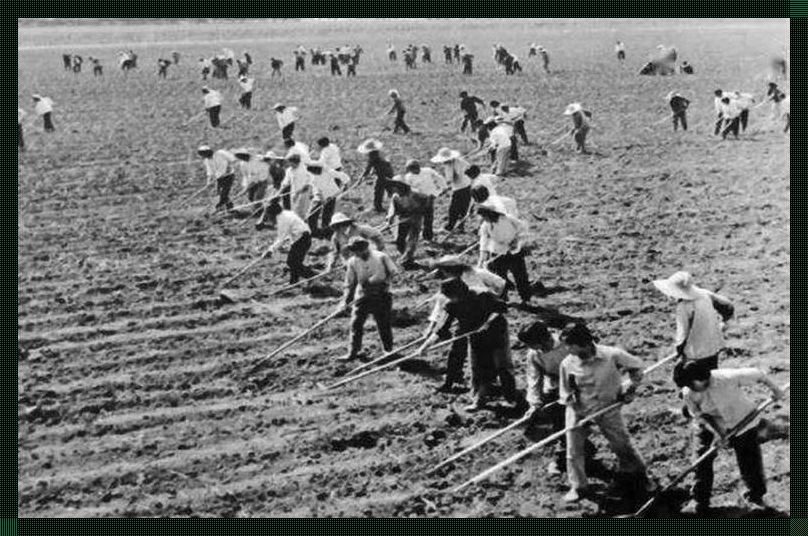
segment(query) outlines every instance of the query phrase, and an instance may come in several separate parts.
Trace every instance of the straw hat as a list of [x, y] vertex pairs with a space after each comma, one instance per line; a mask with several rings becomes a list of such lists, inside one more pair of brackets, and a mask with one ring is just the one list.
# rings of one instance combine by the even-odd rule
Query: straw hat
[[701, 294], [703, 290], [693, 284], [692, 275], [688, 272], [680, 271], [665, 279], [657, 280], [653, 281], [653, 285], [662, 293], [672, 298], [690, 301], [696, 300]]
[[383, 146], [382, 142], [373, 138], [366, 140], [357, 148], [357, 152], [361, 154], [367, 154], [374, 151], [379, 151]]
[[236, 156], [243, 155], [249, 155], [251, 154], [249, 150], [243, 147], [239, 147], [231, 152]]
[[212, 148], [210, 146], [206, 145], [200, 145], [197, 150], [198, 153], [203, 153], [212, 152]]
[[276, 103], [273, 107], [272, 109], [275, 111], [278, 111], [286, 108], [286, 106], [280, 103]]
[[572, 115], [576, 113], [581, 112], [583, 109], [581, 104], [576, 102], [577, 103], [572, 103], [567, 106], [563, 114], [566, 115]]
[[460, 157], [461, 152], [444, 147], [439, 150], [435, 156], [430, 159], [431, 163], [445, 163], [456, 159]]
[[340, 225], [353, 223], [355, 221], [353, 218], [346, 216], [344, 213], [338, 212], [333, 215], [330, 223], [330, 227], [332, 228]]
[[666, 101], [671, 101], [674, 97], [679, 96], [681, 96], [678, 92], [674, 91], [670, 91], [666, 96]]
[[268, 152], [261, 157], [261, 159], [265, 161], [270, 160], [284, 160], [284, 157], [279, 155], [270, 149]]
[[389, 96], [392, 97], [399, 97], [399, 94], [397, 90], [393, 89], [391, 89], [388, 93]]

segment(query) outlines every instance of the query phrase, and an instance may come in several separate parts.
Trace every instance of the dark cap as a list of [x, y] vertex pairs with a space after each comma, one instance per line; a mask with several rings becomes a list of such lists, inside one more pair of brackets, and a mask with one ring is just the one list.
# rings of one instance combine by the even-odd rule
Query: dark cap
[[679, 362], [675, 367], [673, 373], [673, 380], [676, 385], [681, 388], [690, 385], [692, 381], [704, 381], [709, 379], [711, 374], [710, 369], [697, 361], [689, 361], [685, 362]]
[[587, 346], [596, 342], [598, 339], [594, 336], [586, 325], [582, 323], [570, 323], [563, 330], [560, 337], [563, 342], [569, 345], [580, 346]]
[[545, 323], [540, 321], [536, 321], [520, 331], [518, 335], [518, 339], [525, 344], [532, 345], [539, 344], [546, 341], [552, 337]]

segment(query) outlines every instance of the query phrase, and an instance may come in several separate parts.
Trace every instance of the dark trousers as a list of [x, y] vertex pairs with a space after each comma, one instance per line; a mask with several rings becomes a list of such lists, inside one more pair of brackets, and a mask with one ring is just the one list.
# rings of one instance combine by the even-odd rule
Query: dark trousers
[[257, 182], [254, 182], [249, 185], [247, 189], [247, 197], [249, 202], [258, 201], [264, 199], [268, 185], [267, 181], [261, 181]]
[[294, 122], [288, 125], [282, 129], [282, 137], [284, 140], [292, 138], [295, 126]]
[[309, 278], [315, 275], [315, 272], [304, 264], [305, 258], [311, 246], [311, 234], [307, 232], [303, 234], [300, 238], [291, 245], [287, 258], [287, 264], [290, 270], [290, 284], [297, 283], [301, 278]]
[[245, 92], [240, 96], [239, 103], [241, 107], [247, 109], [251, 109], [251, 106], [252, 92]]
[[685, 132], [687, 129], [687, 120], [685, 111], [681, 111], [679, 112], [675, 112], [673, 116], [673, 127], [675, 132], [678, 128], [678, 125], [681, 123], [682, 128]]
[[220, 116], [221, 106], [215, 106], [207, 109], [209, 117], [211, 126], [215, 128], [220, 125]]
[[350, 77], [351, 76], [355, 77], [356, 75], [356, 70], [355, 65], [349, 65], [348, 64], [346, 77]]
[[[448, 216], [448, 221], [446, 226], [447, 230], [453, 229], [456, 223], [464, 218], [468, 213], [471, 201], [471, 186], [458, 190], [454, 190], [451, 197]], [[465, 225], [465, 220], [459, 225], [459, 231], [463, 232]]]
[[461, 132], [465, 132], [466, 127], [469, 126], [472, 133], [476, 131], [475, 124], [479, 117], [475, 114], [470, 114], [466, 113], [463, 119], [461, 126]]
[[388, 352], [393, 349], [392, 318], [392, 296], [388, 291], [378, 294], [366, 295], [357, 303], [353, 305], [351, 320], [351, 334], [350, 349], [351, 355], [355, 357], [361, 350], [364, 331], [364, 325], [369, 315], [373, 316], [377, 326], [384, 351]]
[[741, 131], [745, 132], [747, 128], [749, 116], [749, 111], [750, 110], [746, 109], [741, 112], [741, 113], [739, 117], [740, 121]]
[[393, 133], [397, 133], [400, 129], [405, 133], [409, 133], [410, 129], [404, 120], [404, 114], [397, 114], [395, 118], [394, 127]]
[[585, 145], [586, 137], [589, 129], [576, 129], [573, 136], [576, 143], [576, 147], [578, 151], [582, 152], [586, 151]]
[[519, 136], [524, 144], [528, 144], [528, 140], [525, 128], [524, 120], [517, 120], [514, 124], [514, 133]]
[[736, 117], [728, 121], [722, 133], [722, 138], [726, 139], [727, 135], [731, 133], [733, 134], [735, 138], [738, 138], [740, 126], [740, 117]]
[[432, 240], [434, 237], [433, 225], [434, 225], [435, 196], [429, 196], [423, 220], [422, 236], [424, 240]]
[[[464, 367], [468, 354], [468, 339], [462, 339], [454, 342], [451, 347], [447, 357], [447, 363], [445, 384], [462, 383], [464, 376]], [[463, 334], [456, 330], [455, 336]]]
[[515, 254], [509, 253], [501, 256], [488, 265], [490, 271], [507, 280], [509, 271], [513, 276], [520, 298], [524, 301], [530, 300], [532, 293], [524, 257], [524, 252], [520, 252]]
[[624, 51], [618, 51], [617, 56], [618, 60], [625, 60], [625, 58], [626, 56]]
[[46, 112], [43, 116], [43, 120], [44, 130], [47, 132], [51, 132], [55, 130], [52, 120], [52, 113], [50, 112]]
[[516, 134], [510, 137], [511, 144], [510, 151], [510, 156], [509, 156], [511, 160], [518, 161], [519, 159], [518, 146]]
[[25, 145], [23, 131], [22, 125], [18, 122], [18, 148], [21, 150], [25, 150]]
[[389, 195], [391, 194], [388, 184], [389, 178], [377, 176], [374, 186], [374, 210], [377, 212], [384, 212], [383, 203], [385, 192]]
[[230, 198], [230, 192], [235, 178], [233, 174], [230, 174], [217, 178], [217, 195], [220, 197], [215, 209], [220, 210], [223, 206], [228, 210], [233, 209], [233, 204]]
[[328, 231], [331, 220], [335, 211], [336, 202], [336, 198], [330, 198], [324, 202], [320, 201], [312, 207], [312, 214], [308, 219], [308, 224], [313, 234], [316, 236]]
[[297, 59], [296, 57], [295, 67], [295, 71], [305, 71], [305, 59], [302, 57], [298, 57]]
[[422, 223], [422, 218], [418, 218], [405, 222], [398, 225], [396, 240], [396, 245], [397, 249], [403, 256], [401, 259], [402, 264], [409, 263], [413, 261], [418, 242], [418, 237], [421, 231]]
[[[502, 395], [506, 400], [520, 404], [524, 403], [524, 397], [516, 388], [513, 365], [510, 358], [508, 337], [507, 332], [503, 333], [494, 325], [481, 333], [470, 336], [469, 344], [472, 375], [472, 384], [475, 399], [479, 402], [483, 402], [487, 399], [496, 380], [498, 379], [502, 390]], [[504, 329], [507, 330], [507, 326], [504, 322]]]
[[[730, 445], [735, 452], [738, 465], [742, 478], [748, 490], [748, 498], [753, 501], [759, 501], [767, 493], [762, 458], [757, 429], [754, 428], [730, 440]], [[718, 454], [715, 453], [699, 465], [695, 472], [695, 479], [692, 491], [694, 500], [700, 505], [709, 506], [714, 478], [713, 462]], [[695, 435], [695, 456], [698, 457], [704, 454], [711, 446], [715, 435], [705, 427], [700, 427]]]
[[100, 66], [94, 66], [93, 71], [94, 76], [102, 76], [103, 72], [103, 68]]
[[282, 189], [280, 193], [281, 199], [281, 203], [282, 207], [286, 210], [291, 210], [291, 186], [287, 186]]

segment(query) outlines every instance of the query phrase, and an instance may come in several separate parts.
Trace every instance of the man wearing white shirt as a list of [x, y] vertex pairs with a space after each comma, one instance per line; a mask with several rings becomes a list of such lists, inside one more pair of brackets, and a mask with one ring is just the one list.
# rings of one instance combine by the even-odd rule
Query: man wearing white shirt
[[488, 195], [497, 195], [496, 185], [498, 182], [496, 175], [486, 173], [482, 173], [478, 165], [471, 165], [466, 169], [465, 173], [472, 181], [471, 185], [472, 191], [479, 186], [484, 186]]
[[519, 217], [516, 201], [509, 197], [490, 194], [488, 188], [482, 185], [477, 185], [472, 188], [471, 195], [476, 205], [481, 205], [484, 203], [490, 203], [494, 204], [502, 210], [507, 215], [515, 218]]
[[741, 115], [743, 112], [742, 105], [736, 100], [732, 99], [728, 96], [724, 96], [721, 100], [722, 109], [721, 113], [724, 120], [724, 128], [722, 132], [722, 139], [725, 139], [730, 132], [734, 135], [735, 139], [738, 139], [740, 127]]
[[523, 303], [530, 302], [532, 295], [532, 290], [526, 268], [523, 248], [527, 227], [526, 223], [506, 214], [503, 208], [490, 201], [479, 206], [478, 211], [483, 220], [479, 231], [480, 241], [480, 251], [479, 268], [488, 265], [489, 270], [506, 280], [508, 272], [512, 274], [519, 294]]
[[23, 133], [22, 122], [24, 118], [27, 114], [23, 109], [18, 107], [18, 149], [23, 152], [25, 151], [25, 145]]
[[255, 155], [245, 148], [241, 148], [232, 152], [238, 161], [237, 164], [242, 184], [242, 191], [246, 191], [248, 200], [250, 203], [262, 200], [265, 196], [268, 184], [269, 174], [269, 169], [268, 165]]
[[721, 89], [714, 90], [714, 107], [716, 115], [715, 127], [714, 134], [717, 135], [721, 132], [724, 123], [722, 99], [725, 95]]
[[513, 123], [514, 130], [515, 134], [519, 136], [524, 144], [529, 144], [525, 128], [526, 113], [526, 109], [518, 106], [508, 106], [506, 112], [509, 118]]
[[239, 76], [239, 83], [242, 90], [242, 93], [239, 99], [239, 103], [241, 107], [248, 110], [251, 109], [251, 103], [255, 80], [254, 78], [249, 78], [246, 76]]
[[293, 152], [286, 157], [289, 166], [286, 170], [284, 179], [281, 186], [281, 191], [288, 189], [291, 202], [291, 208], [299, 217], [304, 219], [308, 218], [311, 204], [312, 186], [312, 180], [310, 174], [302, 163], [302, 157], [298, 152]]
[[622, 41], [617, 41], [615, 46], [615, 50], [618, 61], [621, 63], [625, 61], [626, 53], [625, 46]]
[[340, 150], [338, 146], [330, 141], [328, 137], [323, 137], [317, 140], [317, 144], [320, 150], [319, 156], [319, 160], [326, 169], [331, 169], [337, 171], [342, 171], [343, 169]]
[[741, 111], [739, 118], [741, 131], [745, 133], [748, 123], [750, 109], [755, 101], [754, 95], [747, 93], [742, 93], [738, 91], [734, 91], [729, 97], [736, 102]]
[[295, 124], [298, 118], [298, 108], [294, 107], [287, 107], [282, 104], [276, 104], [273, 108], [276, 113], [276, 119], [282, 132], [282, 136], [284, 140], [292, 138], [294, 132]]
[[217, 193], [219, 200], [216, 206], [216, 210], [220, 210], [222, 206], [229, 210], [234, 206], [230, 200], [229, 195], [234, 179], [234, 175], [233, 168], [237, 160], [235, 156], [229, 151], [221, 149], [214, 152], [208, 145], [199, 146], [198, 154], [202, 157], [206, 172], [208, 185], [215, 180], [217, 185]]
[[41, 96], [37, 94], [33, 95], [33, 100], [35, 104], [35, 113], [39, 116], [43, 117], [43, 124], [45, 132], [53, 132], [55, 129], [52, 120], [53, 102], [50, 98]]
[[291, 243], [287, 257], [287, 262], [290, 272], [290, 284], [297, 283], [301, 278], [309, 278], [314, 276], [315, 272], [304, 264], [305, 258], [311, 246], [311, 234], [308, 225], [294, 212], [287, 210], [283, 210], [279, 203], [273, 202], [267, 206], [264, 215], [266, 220], [277, 228], [277, 234], [275, 240], [268, 250], [264, 253], [264, 257], [271, 255], [286, 242]]
[[504, 124], [499, 124], [491, 130], [487, 141], [488, 145], [494, 154], [494, 164], [491, 171], [498, 176], [506, 176], [508, 171], [508, 166], [512, 144], [511, 138], [512, 132], [512, 128]]
[[462, 158], [460, 152], [444, 147], [439, 150], [435, 157], [430, 160], [443, 167], [444, 177], [451, 186], [452, 190], [447, 222], [444, 230], [451, 231], [459, 221], [459, 231], [464, 232], [465, 218], [468, 213], [471, 201], [471, 180], [465, 173], [469, 166], [468, 162]]
[[436, 198], [448, 189], [448, 185], [444, 177], [431, 168], [421, 168], [420, 163], [416, 160], [412, 159], [407, 162], [405, 167], [407, 171], [403, 181], [411, 187], [414, 192], [428, 196], [428, 202], [423, 224], [422, 237], [426, 240], [433, 240], [434, 207]]
[[219, 126], [220, 122], [220, 115], [222, 100], [221, 93], [205, 86], [201, 89], [204, 96], [204, 106], [209, 117], [211, 126], [215, 128]]
[[[332, 217], [335, 211], [337, 197], [347, 185], [350, 179], [347, 174], [330, 169], [324, 167], [320, 161], [309, 161], [306, 166], [311, 178], [313, 193], [313, 206], [308, 218], [308, 223], [313, 235], [318, 236], [323, 235], [327, 238]], [[321, 225], [317, 225], [319, 221], [323, 221]]]
[[212, 61], [208, 58], [200, 58], [198, 64], [199, 62], [199, 67], [201, 72], [202, 80], [206, 81], [212, 69]]

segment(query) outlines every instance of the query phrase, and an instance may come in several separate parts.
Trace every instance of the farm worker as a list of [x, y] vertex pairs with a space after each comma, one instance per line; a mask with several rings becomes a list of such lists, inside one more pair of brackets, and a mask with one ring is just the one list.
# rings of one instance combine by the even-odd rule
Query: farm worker
[[397, 219], [396, 247], [401, 255], [399, 262], [404, 269], [414, 269], [418, 267], [414, 261], [414, 257], [426, 212], [429, 208], [429, 198], [424, 194], [416, 192], [405, 182], [398, 180], [391, 180], [388, 185], [393, 192], [386, 220], [388, 225], [392, 225], [394, 219]]
[[518, 410], [525, 411], [527, 406], [523, 396], [516, 388], [513, 363], [511, 359], [507, 320], [505, 316], [507, 304], [492, 293], [472, 289], [458, 277], [442, 281], [441, 292], [449, 302], [443, 307], [446, 314], [445, 320], [437, 326], [435, 331], [431, 332], [419, 349], [422, 353], [441, 338], [449, 338], [452, 324], [456, 320], [458, 324], [457, 331], [462, 334], [485, 328], [470, 336], [473, 401], [465, 410], [474, 412], [485, 408], [495, 381], [499, 378], [503, 395]]
[[790, 115], [790, 99], [785, 93], [778, 88], [777, 84], [773, 82], [769, 82], [767, 94], [767, 98], [772, 102], [772, 112], [775, 119], [785, 118], [785, 123], [784, 132], [789, 131]]
[[509, 272], [513, 275], [518, 293], [523, 303], [530, 302], [532, 295], [532, 288], [530, 284], [525, 261], [525, 253], [523, 249], [527, 227], [526, 223], [506, 213], [505, 209], [498, 204], [490, 200], [478, 206], [477, 210], [483, 221], [479, 230], [480, 256], [478, 266], [483, 268], [487, 265], [492, 272], [506, 280]]
[[675, 348], [682, 361], [693, 361], [706, 370], [712, 370], [718, 368], [719, 357], [724, 347], [721, 322], [730, 320], [734, 313], [734, 307], [730, 300], [721, 295], [696, 286], [690, 273], [679, 270], [668, 278], [653, 281], [654, 286], [666, 296], [676, 301], [676, 325]]
[[689, 105], [690, 101], [682, 96], [677, 92], [669, 92], [665, 98], [672, 110], [673, 126], [675, 132], [678, 128], [679, 123], [681, 123], [682, 128], [685, 132], [687, 129], [687, 124], [686, 111]]
[[490, 203], [495, 205], [501, 209], [507, 215], [515, 218], [519, 218], [519, 214], [516, 202], [514, 199], [506, 196], [492, 195], [488, 187], [482, 184], [477, 184], [472, 189], [472, 198], [477, 206], [486, 203]]
[[463, 67], [463, 75], [473, 75], [473, 61], [474, 55], [466, 53], [464, 53], [460, 59], [462, 63]]
[[233, 206], [229, 196], [235, 176], [234, 171], [235, 164], [237, 160], [235, 156], [229, 151], [221, 149], [214, 152], [208, 145], [199, 146], [197, 152], [202, 159], [206, 170], [208, 184], [215, 180], [217, 187], [217, 193], [219, 200], [216, 206], [217, 211], [224, 207], [229, 211]]
[[571, 132], [576, 143], [576, 150], [581, 153], [587, 153], [585, 146], [586, 137], [590, 128], [589, 123], [589, 119], [592, 115], [590, 111], [583, 109], [580, 103], [572, 103], [564, 110], [564, 115], [572, 116], [573, 124], [573, 128]]
[[[469, 166], [468, 162], [462, 158], [460, 152], [443, 146], [430, 161], [442, 166], [445, 180], [451, 185], [452, 191], [446, 226], [443, 228], [448, 231], [454, 229], [456, 223], [465, 218], [468, 213], [471, 201], [471, 180], [465, 173]], [[466, 221], [461, 221], [459, 230], [463, 232]]]
[[626, 54], [626, 50], [625, 46], [623, 42], [618, 40], [615, 45], [615, 50], [617, 58], [621, 63], [625, 60]]
[[342, 213], [338, 212], [331, 218], [330, 227], [332, 234], [331, 238], [332, 250], [327, 258], [325, 270], [330, 271], [333, 267], [338, 256], [342, 256], [343, 262], [347, 262], [351, 252], [346, 248], [352, 238], [357, 236], [366, 239], [369, 243], [371, 248], [381, 251], [385, 250], [384, 240], [381, 232], [369, 226], [365, 225], [357, 224], [355, 220]]
[[158, 68], [158, 76], [163, 77], [161, 78], [166, 78], [168, 73], [167, 69], [172, 63], [171, 61], [166, 59], [161, 58], [157, 60]]
[[340, 148], [327, 137], [322, 137], [317, 140], [317, 144], [319, 148], [319, 160], [322, 164], [324, 168], [333, 170], [339, 172], [343, 171], [343, 167], [341, 159]]
[[504, 112], [507, 116], [510, 122], [512, 122], [515, 134], [519, 136], [524, 144], [529, 144], [525, 128], [526, 113], [526, 109], [516, 106], [503, 106]]
[[723, 114], [724, 108], [722, 101], [724, 97], [724, 92], [720, 89], [714, 90], [714, 107], [716, 115], [715, 128], [714, 134], [717, 135], [721, 132], [724, 122], [724, 118]]
[[283, 179], [285, 176], [285, 157], [277, 154], [271, 150], [261, 157], [261, 160], [266, 163], [269, 167], [268, 169], [274, 190], [279, 193]]
[[388, 42], [387, 48], [387, 52], [389, 60], [389, 61], [394, 62], [397, 60], [397, 56], [395, 46], [391, 43], [393, 42]]
[[268, 185], [269, 171], [267, 164], [261, 159], [255, 156], [252, 152], [245, 148], [241, 148], [231, 151], [238, 161], [237, 164], [242, 184], [242, 191], [246, 191], [249, 203], [264, 199]]
[[388, 113], [388, 115], [395, 113], [394, 127], [393, 132], [396, 133], [401, 129], [405, 134], [410, 132], [410, 129], [404, 121], [404, 117], [406, 110], [398, 92], [395, 90], [391, 90], [387, 93], [393, 101], [393, 105]]
[[101, 76], [103, 75], [103, 67], [101, 64], [99, 59], [91, 57], [89, 58], [93, 65], [93, 73], [94, 77]]
[[207, 78], [210, 74], [213, 66], [211, 60], [208, 58], [200, 58], [198, 62], [201, 74], [202, 80], [207, 80]]
[[374, 210], [379, 213], [384, 212], [383, 204], [384, 194], [393, 195], [387, 183], [394, 177], [393, 167], [390, 162], [381, 155], [381, 149], [383, 145], [380, 141], [373, 139], [368, 139], [359, 146], [357, 150], [358, 153], [367, 155], [367, 163], [366, 168], [360, 180], [362, 180], [372, 172], [376, 174], [376, 180], [374, 186]]
[[740, 103], [728, 96], [724, 96], [721, 100], [722, 111], [721, 113], [724, 120], [724, 128], [722, 132], [722, 139], [725, 139], [730, 132], [734, 135], [735, 139], [738, 139], [740, 128], [741, 117], [743, 110]]
[[448, 188], [447, 180], [433, 169], [428, 167], [422, 168], [417, 160], [411, 159], [405, 163], [406, 173], [403, 180], [411, 187], [414, 192], [427, 196], [428, 200], [426, 212], [424, 216], [423, 229], [423, 238], [426, 240], [433, 240], [433, 228], [435, 201], [437, 197], [443, 194]]
[[487, 142], [488, 146], [494, 157], [494, 162], [491, 172], [501, 177], [506, 176], [508, 172], [508, 166], [512, 148], [512, 139], [513, 129], [511, 126], [501, 122], [491, 129]]
[[694, 70], [693, 66], [686, 61], [683, 61], [682, 66], [681, 64], [680, 69], [681, 73], [686, 74], [690, 74], [690, 75], [694, 74]]
[[463, 111], [464, 115], [460, 130], [463, 133], [468, 125], [470, 128], [471, 132], [475, 132], [478, 119], [477, 103], [484, 106], [484, 102], [476, 96], [470, 96], [467, 91], [461, 91], [459, 95], [461, 99], [460, 108]]
[[287, 241], [291, 244], [289, 250], [286, 263], [290, 271], [290, 284], [297, 283], [301, 278], [309, 278], [314, 276], [315, 272], [305, 264], [305, 258], [311, 246], [311, 234], [308, 225], [294, 212], [282, 209], [281, 205], [275, 201], [269, 204], [264, 213], [265, 220], [278, 229], [276, 239], [270, 247], [263, 255], [270, 256]]
[[175, 65], [179, 65], [181, 56], [179, 52], [175, 50], [171, 52], [173, 62]]
[[[565, 408], [559, 401], [559, 373], [560, 365], [569, 353], [566, 347], [557, 336], [552, 335], [543, 321], [536, 321], [521, 330], [518, 335], [518, 339], [529, 348], [526, 353], [526, 398], [529, 405], [528, 414], [531, 418], [526, 430], [534, 429], [537, 422], [543, 413], [552, 423], [552, 434], [565, 429]], [[558, 475], [566, 472], [566, 441], [562, 440], [555, 444], [554, 458], [547, 466], [547, 475]], [[593, 458], [597, 448], [587, 439], [585, 443], [586, 463], [587, 469], [593, 465]]]
[[389, 288], [392, 280], [398, 272], [396, 266], [386, 253], [370, 248], [367, 239], [358, 236], [351, 238], [347, 247], [353, 255], [348, 261], [345, 273], [343, 303], [339, 304], [339, 309], [347, 309], [357, 293], [359, 299], [352, 307], [350, 348], [348, 353], [338, 358], [340, 360], [352, 360], [358, 358], [361, 350], [365, 322], [370, 314], [374, 317], [384, 351], [389, 353], [393, 348], [392, 317], [392, 295]]
[[537, 54], [538, 45], [535, 43], [531, 43], [529, 46], [529, 52], [528, 57], [535, 57]]
[[33, 94], [33, 100], [35, 104], [35, 113], [43, 118], [43, 124], [45, 132], [53, 132], [55, 129], [52, 120], [53, 102], [50, 98], [41, 96], [37, 94]]
[[[597, 340], [584, 324], [572, 324], [563, 329], [561, 339], [569, 353], [559, 367], [559, 400], [566, 408], [565, 424], [568, 429], [585, 417], [619, 401], [627, 402], [631, 400], [642, 379], [642, 362], [636, 357], [617, 347], [596, 344]], [[616, 489], [638, 492], [642, 495], [655, 491], [656, 485], [649, 479], [644, 461], [632, 445], [619, 407], [598, 417], [594, 421], [607, 440], [618, 460]], [[565, 502], [576, 502], [587, 492], [588, 484], [585, 464], [586, 454], [585, 442], [589, 433], [588, 426], [567, 430], [567, 472], [570, 489], [564, 497]], [[624, 383], [623, 376], [626, 372], [631, 379]]]
[[[484, 120], [478, 119], [476, 123], [476, 137], [474, 140], [475, 146], [472, 153], [482, 151], [487, 147], [486, 143], [490, 136], [490, 130], [495, 126], [496, 122], [494, 117], [489, 117]], [[491, 162], [495, 161], [492, 157]]]
[[731, 99], [735, 101], [736, 105], [740, 108], [741, 112], [739, 118], [741, 129], [744, 133], [747, 130], [750, 109], [755, 101], [754, 95], [747, 93], [743, 93], [736, 91], [729, 95]]
[[251, 109], [252, 98], [255, 81], [255, 78], [249, 78], [245, 75], [239, 76], [239, 82], [242, 92], [239, 99], [239, 103], [241, 107], [248, 110]]
[[[709, 370], [699, 366], [696, 362], [679, 363], [674, 370], [674, 381], [682, 390], [682, 396], [689, 411], [694, 417], [694, 458], [700, 457], [717, 442], [723, 447], [728, 445], [733, 448], [742, 478], [747, 488], [742, 497], [748, 505], [757, 510], [765, 510], [769, 508], [763, 499], [767, 491], [758, 430], [767, 426], [766, 421], [757, 417], [731, 438], [727, 439], [727, 432], [734, 428], [748, 415], [756, 409], [756, 404], [746, 396], [742, 387], [762, 384], [769, 388], [775, 400], [784, 398], [784, 392], [758, 368], [737, 368]], [[692, 491], [696, 515], [709, 515], [714, 475], [713, 465], [717, 452], [699, 465], [695, 472], [695, 480]]]
[[281, 186], [281, 192], [288, 188], [290, 193], [290, 199], [291, 209], [301, 218], [308, 218], [310, 210], [312, 191], [312, 181], [311, 174], [307, 171], [306, 166], [302, 164], [302, 155], [298, 152], [292, 151], [287, 155], [286, 160], [289, 166], [286, 170], [284, 179]]
[[299, 141], [296, 141], [292, 138], [285, 138], [284, 141], [284, 145], [287, 151], [287, 156], [292, 153], [295, 152], [301, 155], [301, 158], [305, 161], [311, 160], [309, 146]]
[[[443, 280], [450, 278], [461, 279], [470, 289], [482, 292], [488, 292], [499, 297], [505, 289], [505, 280], [489, 271], [481, 268], [471, 266], [463, 261], [459, 256], [449, 255], [440, 258], [431, 265], [437, 271], [439, 277]], [[462, 385], [464, 374], [463, 370], [468, 353], [468, 339], [454, 341], [447, 355], [447, 366], [445, 382], [437, 391], [448, 393], [452, 392], [455, 385]], [[437, 331], [445, 322], [447, 318], [445, 307], [449, 302], [446, 296], [439, 292], [433, 297], [433, 308], [429, 318], [429, 325], [426, 332], [426, 336]], [[455, 330], [455, 336], [462, 335], [459, 326]]]
[[[495, 174], [481, 173], [481, 169], [476, 165], [471, 165], [466, 169], [465, 173], [472, 181], [471, 187], [473, 195], [473, 189], [478, 186], [482, 186], [486, 188], [486, 193], [492, 195], [497, 195], [496, 188], [496, 183], [499, 181]], [[484, 201], [485, 199], [478, 201], [472, 197], [477, 203]]]
[[220, 122], [220, 116], [222, 100], [220, 92], [211, 89], [206, 86], [202, 87], [202, 92], [204, 95], [204, 105], [205, 109], [208, 114], [211, 126], [215, 128], [219, 126]]
[[18, 149], [24, 152], [26, 148], [24, 138], [22, 124], [24, 118], [27, 114], [23, 109], [18, 107]]
[[324, 167], [320, 161], [313, 160], [306, 163], [306, 168], [311, 177], [313, 192], [313, 206], [308, 219], [308, 223], [314, 236], [328, 236], [330, 223], [336, 207], [337, 195], [349, 185], [350, 178], [347, 174], [330, 169]]
[[549, 61], [550, 63], [549, 55], [547, 51], [543, 46], [538, 46], [538, 50], [542, 58], [544, 72], [549, 73]]
[[272, 107], [276, 114], [276, 120], [282, 132], [282, 136], [284, 140], [293, 138], [296, 121], [299, 119], [298, 108], [294, 107], [288, 107], [279, 103]]

